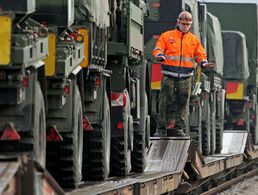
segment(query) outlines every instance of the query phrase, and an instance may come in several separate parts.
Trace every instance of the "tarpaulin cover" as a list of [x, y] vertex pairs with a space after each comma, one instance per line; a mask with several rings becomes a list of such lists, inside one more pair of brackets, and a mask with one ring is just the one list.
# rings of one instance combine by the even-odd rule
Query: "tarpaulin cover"
[[238, 31], [222, 31], [223, 39], [224, 60], [224, 78], [230, 79], [232, 78], [236, 79], [245, 80], [249, 77], [249, 72], [248, 59], [246, 47], [246, 39], [244, 34]]
[[103, 28], [109, 27], [110, 25], [109, 8], [109, 1], [105, 0], [75, 0], [75, 10], [76, 8], [75, 14], [75, 18], [78, 20], [83, 20], [87, 19], [92, 22], [96, 23], [98, 27]]
[[217, 17], [216, 17], [210, 13], [208, 13], [207, 16], [207, 52], [209, 60], [210, 61], [216, 64], [216, 72], [222, 75], [223, 75], [223, 66], [224, 62], [223, 51], [223, 46], [222, 39], [221, 28], [220, 23]]

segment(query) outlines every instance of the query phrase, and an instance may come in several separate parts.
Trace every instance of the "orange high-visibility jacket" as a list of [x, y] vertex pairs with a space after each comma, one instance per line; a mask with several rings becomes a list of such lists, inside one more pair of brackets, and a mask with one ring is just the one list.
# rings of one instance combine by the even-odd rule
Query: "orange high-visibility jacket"
[[207, 61], [207, 56], [205, 51], [198, 38], [193, 34], [191, 32], [183, 33], [177, 29], [169, 31], [167, 31], [161, 34], [152, 53], [156, 59], [159, 54], [163, 54], [166, 58], [166, 60], [162, 62], [161, 73], [178, 77], [187, 77], [193, 75], [193, 71], [195, 67], [195, 62], [200, 65], [202, 61]]

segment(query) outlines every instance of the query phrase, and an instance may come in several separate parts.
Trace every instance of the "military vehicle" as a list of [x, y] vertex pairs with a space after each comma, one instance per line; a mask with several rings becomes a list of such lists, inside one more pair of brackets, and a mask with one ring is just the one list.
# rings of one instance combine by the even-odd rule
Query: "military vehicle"
[[[228, 115], [253, 117], [252, 112], [257, 112], [251, 105], [256, 105], [253, 85], [246, 87], [245, 82], [248, 78], [247, 65], [247, 49], [244, 34], [232, 28], [221, 32], [220, 19], [211, 14], [206, 4], [193, 0], [172, 1], [166, 0], [151, 0], [147, 1], [131, 0], [75, 0], [55, 0], [46, 2], [42, 0], [6, 1], [0, 0], [0, 156], [0, 193], [42, 193], [65, 194], [59, 185], [70, 194], [109, 194], [113, 193], [138, 194], [190, 193], [200, 194], [219, 184], [230, 182], [232, 178], [242, 175], [253, 169], [257, 169], [258, 149], [252, 143], [248, 131], [253, 132], [254, 121], [240, 123], [237, 131], [234, 123], [229, 123]], [[189, 115], [186, 132], [188, 136], [184, 138], [169, 137], [149, 139], [149, 134], [155, 133], [155, 123], [158, 110], [158, 97], [161, 78], [160, 65], [152, 59], [151, 52], [160, 33], [176, 26], [177, 15], [184, 9], [192, 13], [194, 22], [191, 29], [200, 39], [207, 51], [209, 61], [216, 63], [216, 69], [209, 71], [196, 68], [191, 99], [189, 103]], [[243, 99], [237, 99], [238, 110], [232, 110], [233, 101], [228, 94], [233, 82], [242, 83], [243, 88], [241, 92]], [[234, 66], [239, 71], [232, 80], [229, 66]], [[231, 58], [239, 63], [228, 62]], [[153, 128], [150, 133], [150, 122]], [[49, 171], [53, 178], [47, 172], [44, 167]]]
[[[214, 1], [210, 3], [206, 3], [209, 10], [218, 17], [221, 23], [221, 27], [223, 31], [239, 31], [240, 33], [229, 39], [230, 32], [223, 33], [223, 40], [228, 46], [226, 50], [224, 71], [225, 75], [226, 102], [225, 123], [227, 129], [245, 129], [251, 133], [253, 142], [256, 144], [258, 140], [257, 135], [257, 31], [257, 4], [253, 3], [238, 3], [233, 1], [221, 4]], [[233, 39], [238, 39], [235, 44], [231, 44]], [[240, 41], [243, 35], [246, 43]], [[248, 51], [245, 51], [244, 47], [247, 47]], [[236, 44], [238, 49], [236, 51]]]
[[77, 187], [82, 178], [86, 180], [105, 180], [110, 175], [127, 175], [132, 170], [136, 172], [142, 172], [146, 164], [146, 156], [149, 143], [149, 135], [150, 121], [148, 113], [149, 77], [149, 71], [147, 62], [144, 58], [143, 45], [143, 22], [145, 5], [144, 1], [89, 1], [55, 0], [50, 2], [41, 0], [31, 1], [25, 0], [18, 3], [1, 1], [1, 23], [4, 27], [1, 33], [1, 80], [2, 84], [1, 91], [1, 153], [9, 155], [13, 153], [25, 152], [48, 169], [56, 180], [64, 187]]

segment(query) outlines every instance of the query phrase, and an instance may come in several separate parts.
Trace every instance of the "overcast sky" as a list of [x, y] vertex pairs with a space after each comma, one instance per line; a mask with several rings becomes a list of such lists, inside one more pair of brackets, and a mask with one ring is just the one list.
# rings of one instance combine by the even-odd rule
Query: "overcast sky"
[[226, 2], [224, 3], [228, 2], [232, 2], [245, 3], [257, 3], [258, 5], [258, 0], [200, 0], [203, 2]]

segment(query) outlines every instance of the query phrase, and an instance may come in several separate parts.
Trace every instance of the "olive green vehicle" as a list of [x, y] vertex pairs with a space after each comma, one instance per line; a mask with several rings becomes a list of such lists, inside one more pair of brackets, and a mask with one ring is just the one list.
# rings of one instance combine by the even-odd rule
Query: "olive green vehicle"
[[[255, 66], [257, 61], [256, 42], [252, 42], [248, 33], [256, 35], [257, 22], [251, 21], [252, 32], [230, 27], [226, 19], [229, 15], [216, 17], [215, 11], [223, 8], [211, 6], [196, 0], [18, 0], [0, 0], [0, 194], [106, 194], [200, 194], [257, 168], [258, 148], [251, 143], [257, 141], [256, 126], [257, 111], [256, 94]], [[193, 23], [191, 31], [199, 37], [207, 52], [209, 61], [216, 64], [216, 69], [209, 71], [196, 68], [193, 79], [192, 95], [189, 104], [186, 137], [156, 137], [149, 139], [156, 129], [156, 117], [158, 113], [158, 97], [160, 88], [161, 74], [159, 70], [160, 64], [154, 61], [151, 54], [160, 33], [175, 27], [177, 16], [183, 9], [193, 14]], [[246, 7], [253, 15], [257, 15], [257, 6], [249, 3]], [[239, 93], [233, 93], [234, 86], [241, 86]], [[253, 137], [251, 141], [249, 131]]]
[[143, 22], [146, 5], [144, 1], [96, 0], [55, 0], [51, 1], [39, 0], [8, 1], [0, 0], [0, 22], [1, 26], [0, 67], [0, 154], [7, 155], [25, 153], [45, 167], [63, 188], [77, 187], [82, 180], [106, 180], [109, 176], [128, 175], [131, 171], [142, 172], [146, 165], [146, 157], [149, 144], [150, 120], [148, 108], [149, 84], [149, 69], [147, 61], [144, 59]]
[[[258, 139], [257, 134], [258, 130], [257, 121], [257, 55], [258, 57], [257, 48], [257, 38], [258, 34], [257, 19], [258, 17], [257, 4], [253, 3], [239, 3], [232, 1], [229, 3], [219, 3], [214, 0], [211, 3], [207, 3], [207, 6], [210, 11], [218, 17], [221, 22], [221, 27], [223, 31], [223, 41], [226, 45], [225, 52], [225, 64], [224, 68], [225, 76], [224, 75], [225, 80], [224, 84], [227, 91], [226, 97], [225, 128], [228, 129], [245, 129], [251, 133], [253, 143], [257, 145]], [[238, 34], [232, 36], [232, 31], [238, 31]]]

